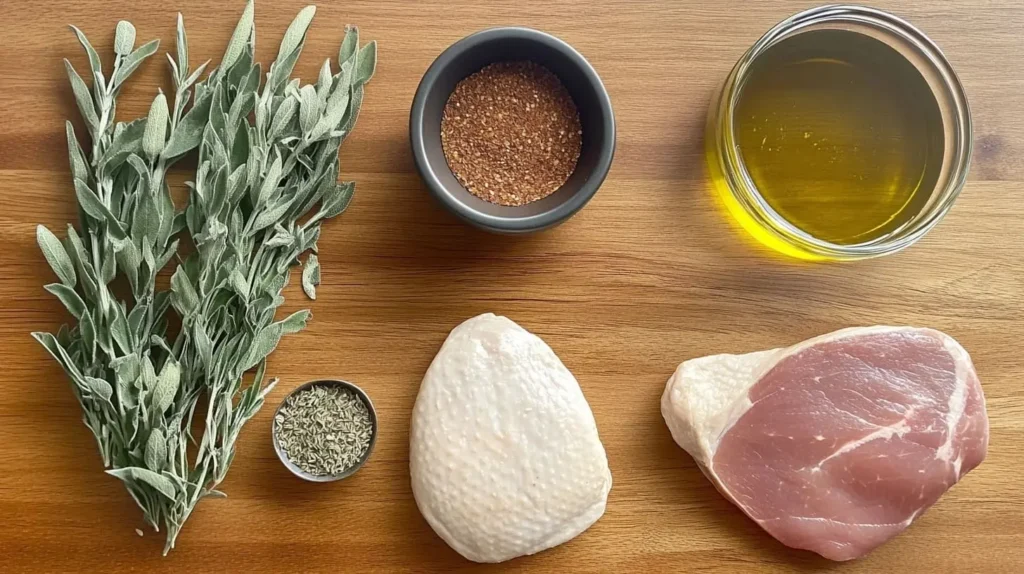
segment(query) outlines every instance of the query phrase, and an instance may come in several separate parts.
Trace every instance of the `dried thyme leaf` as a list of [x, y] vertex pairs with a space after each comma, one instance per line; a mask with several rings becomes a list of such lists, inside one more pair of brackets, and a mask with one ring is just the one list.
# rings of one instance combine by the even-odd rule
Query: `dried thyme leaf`
[[336, 476], [351, 468], [365, 456], [372, 438], [373, 426], [367, 405], [351, 390], [337, 386], [316, 385], [289, 397], [275, 417], [274, 430], [279, 444], [289, 460], [306, 472], [315, 476]]

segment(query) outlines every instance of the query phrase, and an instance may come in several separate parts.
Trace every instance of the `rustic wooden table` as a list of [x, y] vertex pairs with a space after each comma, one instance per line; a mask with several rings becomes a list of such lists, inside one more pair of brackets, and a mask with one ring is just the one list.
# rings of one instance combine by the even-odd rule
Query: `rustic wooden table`
[[[335, 55], [344, 24], [355, 23], [380, 43], [380, 63], [355, 134], [342, 149], [343, 175], [359, 182], [351, 211], [326, 226], [320, 243], [324, 278], [309, 329], [282, 342], [268, 369], [284, 381], [268, 399], [275, 405], [290, 388], [316, 377], [345, 377], [365, 386], [378, 406], [382, 431], [370, 464], [350, 480], [325, 486], [294, 480], [276, 459], [270, 444], [270, 409], [264, 409], [244, 430], [235, 464], [223, 486], [230, 498], [202, 502], [169, 557], [161, 559], [162, 535], [136, 536], [141, 516], [118, 481], [106, 475], [63, 373], [27, 333], [54, 329], [68, 317], [41, 286], [53, 279], [34, 243], [37, 222], [57, 229], [75, 217], [62, 121], [76, 112], [60, 58], [67, 55], [81, 70], [87, 62], [66, 24], [77, 24], [109, 55], [116, 19], [131, 19], [143, 39], [158, 37], [172, 46], [175, 12], [185, 12], [193, 58], [220, 57], [243, 3], [208, 0], [132, 4], [118, 0], [0, 1], [0, 234], [0, 318], [0, 545], [6, 572], [115, 571], [444, 571], [459, 570], [602, 571], [682, 571], [1007, 572], [1024, 570], [1024, 366], [1024, 262], [1024, 11], [1017, 0], [876, 2], [919, 25], [942, 46], [962, 77], [974, 109], [976, 152], [970, 182], [949, 218], [916, 247], [890, 258], [851, 265], [810, 265], [778, 260], [734, 231], [714, 205], [704, 165], [701, 136], [709, 97], [742, 52], [769, 26], [812, 3], [799, 1], [633, 2], [322, 1], [297, 74], [313, 79], [323, 58]], [[749, 351], [789, 344], [840, 327], [880, 323], [931, 326], [953, 334], [971, 351], [984, 385], [992, 424], [989, 458], [903, 534], [862, 561], [839, 566], [778, 544], [721, 497], [670, 437], [658, 409], [663, 385], [679, 361], [711, 353]], [[485, 310], [507, 315], [546, 339], [578, 378], [595, 413], [615, 479], [606, 514], [594, 527], [567, 545], [495, 568], [472, 565], [446, 546], [419, 515], [409, 489], [407, 436], [410, 412], [421, 376], [451, 327]], [[619, 131], [617, 156], [609, 179], [590, 205], [564, 227], [528, 238], [492, 236], [466, 228], [432, 202], [414, 171], [407, 139], [407, 113], [418, 79], [439, 51], [471, 31], [507, 23], [533, 26], [559, 35], [580, 50], [602, 75], [615, 105]], [[300, 2], [264, 0], [257, 5], [258, 57], [266, 64]], [[117, 112], [124, 118], [141, 116], [167, 72], [160, 55], [125, 89]], [[287, 292], [289, 311], [306, 304], [294, 280]]]

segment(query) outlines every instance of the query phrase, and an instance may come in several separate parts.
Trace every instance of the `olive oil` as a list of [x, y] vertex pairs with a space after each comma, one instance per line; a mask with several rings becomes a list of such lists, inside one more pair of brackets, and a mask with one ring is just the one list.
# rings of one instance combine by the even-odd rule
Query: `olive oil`
[[770, 47], [753, 62], [736, 101], [733, 132], [738, 154], [763, 200], [788, 223], [815, 238], [844, 246], [870, 242], [900, 229], [917, 215], [928, 202], [942, 168], [944, 150], [942, 116], [931, 88], [916, 67], [894, 48], [866, 34], [840, 29], [821, 29], [798, 34]]

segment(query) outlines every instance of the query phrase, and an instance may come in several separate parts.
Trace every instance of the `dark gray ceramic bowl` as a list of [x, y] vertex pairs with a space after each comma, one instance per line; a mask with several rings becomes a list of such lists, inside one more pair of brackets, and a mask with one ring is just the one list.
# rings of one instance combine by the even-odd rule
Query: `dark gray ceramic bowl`
[[[604, 181], [612, 162], [615, 145], [615, 125], [610, 99], [598, 75], [584, 57], [566, 43], [548, 34], [528, 28], [507, 27], [481, 31], [458, 41], [442, 53], [427, 70], [416, 92], [410, 115], [410, 138], [416, 166], [430, 191], [444, 206], [464, 220], [485, 230], [502, 233], [527, 233], [552, 227], [568, 219], [589, 201]], [[579, 111], [583, 136], [581, 153], [575, 171], [561, 188], [544, 199], [522, 206], [512, 207], [493, 204], [478, 198], [465, 189], [451, 172], [443, 153], [440, 135], [440, 127], [443, 108], [458, 82], [493, 62], [530, 60], [545, 67], [558, 76], [571, 95]]]
[[331, 482], [347, 478], [359, 470], [366, 462], [372, 453], [377, 436], [378, 426], [377, 416], [373, 405], [367, 394], [359, 387], [352, 383], [341, 380], [316, 380], [304, 384], [291, 391], [282, 401], [274, 413], [275, 419], [288, 398], [295, 394], [313, 386], [335, 386], [350, 390], [367, 406], [372, 427], [369, 445], [363, 457], [351, 467], [338, 475], [319, 476], [308, 473], [289, 460], [286, 454], [279, 444], [276, 429], [276, 425], [272, 420], [272, 440], [275, 451], [279, 459], [286, 468], [296, 476], [311, 482]]

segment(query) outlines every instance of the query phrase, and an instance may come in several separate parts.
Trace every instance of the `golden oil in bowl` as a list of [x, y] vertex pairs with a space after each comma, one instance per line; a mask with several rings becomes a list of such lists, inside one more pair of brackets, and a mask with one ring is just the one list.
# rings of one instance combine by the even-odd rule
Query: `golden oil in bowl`
[[714, 180], [732, 216], [758, 239], [781, 252], [806, 259], [858, 259], [892, 253], [918, 240], [945, 214], [963, 185], [970, 159], [970, 117], [962, 88], [938, 48], [909, 24], [884, 13], [866, 8], [831, 6], [802, 13], [779, 25], [754, 46], [734, 69], [709, 117], [708, 154]]
[[907, 223], [926, 202], [937, 179], [943, 157], [942, 119], [933, 93], [924, 78], [900, 53], [882, 42], [854, 31], [829, 29], [806, 32], [773, 45], [752, 67], [737, 101], [734, 129], [739, 153], [754, 184], [768, 205], [789, 223], [812, 236], [835, 244], [848, 245], [874, 240]]

